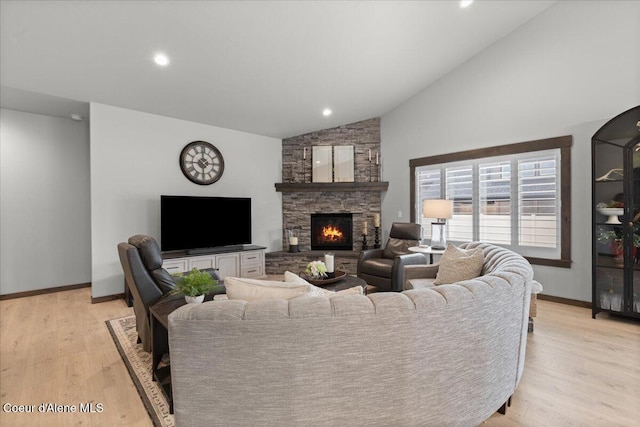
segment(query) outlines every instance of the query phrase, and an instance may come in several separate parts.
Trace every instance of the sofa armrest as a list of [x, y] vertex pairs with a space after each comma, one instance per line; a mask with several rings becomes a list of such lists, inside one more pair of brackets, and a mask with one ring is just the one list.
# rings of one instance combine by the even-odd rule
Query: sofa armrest
[[431, 279], [436, 278], [439, 266], [439, 262], [435, 264], [419, 265], [408, 265], [404, 267], [402, 281], [403, 289], [407, 289], [406, 285], [409, 280], [416, 279]]
[[396, 292], [401, 292], [403, 289], [403, 271], [406, 266], [415, 265], [426, 265], [427, 260], [423, 254], [417, 253], [399, 255], [394, 258], [391, 274], [391, 291]]

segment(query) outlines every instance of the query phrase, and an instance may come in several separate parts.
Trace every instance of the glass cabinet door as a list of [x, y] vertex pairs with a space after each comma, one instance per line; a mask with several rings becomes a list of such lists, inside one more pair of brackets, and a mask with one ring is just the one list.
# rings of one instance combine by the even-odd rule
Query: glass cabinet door
[[622, 311], [625, 280], [624, 269], [625, 264], [624, 249], [625, 236], [624, 229], [624, 169], [623, 160], [624, 146], [604, 142], [595, 144], [593, 148], [594, 162], [594, 194], [595, 212], [594, 216], [595, 224], [595, 245], [594, 258], [595, 266], [594, 303], [599, 310]]
[[636, 314], [640, 314], [640, 141], [629, 147], [628, 157], [630, 157], [629, 161], [632, 172], [630, 183], [631, 202], [628, 225], [631, 227], [630, 233], [632, 240], [632, 247], [630, 261], [631, 265], [632, 277], [628, 284], [629, 290], [626, 295], [627, 310]]
[[613, 118], [598, 130], [592, 138], [592, 174], [593, 178], [592, 201], [594, 210], [592, 215], [593, 231], [593, 250], [592, 317], [602, 310], [640, 318], [640, 105]]

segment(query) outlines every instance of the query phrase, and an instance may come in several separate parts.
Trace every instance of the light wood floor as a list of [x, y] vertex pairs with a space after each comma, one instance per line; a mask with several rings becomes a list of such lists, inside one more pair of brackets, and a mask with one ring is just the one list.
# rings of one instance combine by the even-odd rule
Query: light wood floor
[[[90, 288], [4, 301], [0, 301], [0, 403], [36, 405], [35, 414], [17, 414], [0, 412], [0, 426], [34, 426], [103, 425], [150, 426], [151, 422], [104, 323], [104, 321], [133, 313], [121, 300], [90, 305]], [[529, 334], [524, 375], [506, 415], [495, 414], [482, 425], [494, 426], [640, 426], [640, 323], [600, 314], [597, 320], [591, 319], [590, 310], [539, 300], [534, 334]], [[76, 414], [37, 413], [37, 404], [50, 403], [69, 405], [90, 402], [104, 404], [104, 412], [91, 414]]]

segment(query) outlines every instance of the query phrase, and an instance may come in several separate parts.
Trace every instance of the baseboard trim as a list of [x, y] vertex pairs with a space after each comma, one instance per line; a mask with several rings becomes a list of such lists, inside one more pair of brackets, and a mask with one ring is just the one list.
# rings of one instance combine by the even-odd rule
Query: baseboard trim
[[120, 294], [109, 295], [100, 297], [92, 297], [91, 299], [91, 303], [93, 304], [105, 302], [120, 299], [125, 299], [125, 295], [124, 293], [120, 293]]
[[592, 309], [592, 303], [590, 302], [566, 298], [548, 295], [542, 294], [538, 294], [537, 297], [539, 299], [569, 305], [585, 308]]
[[26, 297], [59, 292], [67, 291], [82, 288], [91, 287], [91, 282], [87, 283], [83, 283], [63, 286], [20, 292], [0, 295], [0, 301], [5, 300]]

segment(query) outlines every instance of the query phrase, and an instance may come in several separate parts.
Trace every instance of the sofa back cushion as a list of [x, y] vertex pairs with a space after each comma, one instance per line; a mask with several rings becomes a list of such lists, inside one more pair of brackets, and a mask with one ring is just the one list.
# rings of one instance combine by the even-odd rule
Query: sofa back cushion
[[260, 300], [281, 299], [288, 300], [311, 292], [309, 285], [265, 280], [251, 279], [232, 277], [226, 277], [224, 282], [228, 299], [233, 300], [256, 301]]

